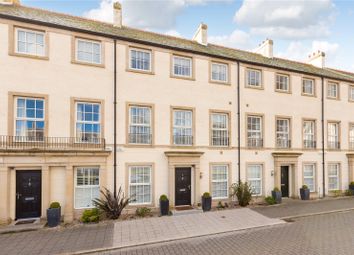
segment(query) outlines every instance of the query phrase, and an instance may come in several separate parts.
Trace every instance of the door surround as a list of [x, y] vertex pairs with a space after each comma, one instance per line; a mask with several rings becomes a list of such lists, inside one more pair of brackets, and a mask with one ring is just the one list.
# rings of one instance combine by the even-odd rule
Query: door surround
[[186, 167], [191, 168], [191, 204], [196, 205], [201, 202], [200, 191], [200, 158], [205, 152], [187, 151], [166, 151], [165, 154], [168, 160], [168, 197], [170, 201], [170, 204], [173, 208], [175, 205], [175, 169], [181, 167], [181, 168]]
[[[296, 198], [300, 197], [299, 196], [299, 189], [300, 187], [298, 181], [299, 172], [298, 163], [298, 158], [303, 154], [299, 152], [275, 152], [273, 153], [272, 153], [274, 160], [274, 187], [281, 188], [281, 166], [289, 166], [289, 197]], [[302, 174], [299, 175], [302, 176]]]

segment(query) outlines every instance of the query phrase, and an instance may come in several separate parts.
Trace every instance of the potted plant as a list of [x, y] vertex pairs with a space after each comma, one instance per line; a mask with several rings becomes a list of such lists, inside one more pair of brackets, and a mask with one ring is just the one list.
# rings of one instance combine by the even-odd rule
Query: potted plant
[[205, 192], [202, 196], [202, 206], [203, 212], [210, 211], [211, 209], [212, 202], [212, 198], [209, 192]]
[[351, 182], [350, 182], [349, 186], [349, 190], [353, 191], [354, 193], [354, 181], [353, 181]]
[[277, 204], [280, 204], [282, 201], [282, 194], [280, 190], [278, 189], [280, 188], [275, 187], [272, 191], [272, 196], [275, 200]]
[[52, 202], [47, 210], [47, 218], [48, 226], [51, 227], [55, 227], [59, 225], [61, 216], [61, 207], [59, 202]]
[[301, 189], [300, 187], [300, 194], [301, 200], [309, 200], [310, 198], [310, 191], [307, 185], [303, 185]]
[[168, 215], [169, 213], [169, 201], [167, 196], [165, 195], [161, 195], [159, 200], [160, 206], [160, 210], [161, 216]]

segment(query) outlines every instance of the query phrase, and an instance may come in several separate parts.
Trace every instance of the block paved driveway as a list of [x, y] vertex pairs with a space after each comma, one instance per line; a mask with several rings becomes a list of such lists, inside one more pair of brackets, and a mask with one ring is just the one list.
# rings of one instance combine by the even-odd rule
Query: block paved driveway
[[235, 255], [295, 255], [299, 254], [308, 255], [340, 255], [353, 254], [354, 250], [354, 211], [347, 211], [349, 212], [336, 213], [313, 216], [295, 219], [295, 222], [267, 227], [202, 237], [189, 239], [182, 241], [175, 241], [162, 244], [150, 245], [138, 248], [131, 248], [123, 250], [113, 251], [95, 254], [130, 255], [143, 255], [147, 254], [152, 255], [161, 255], [165, 254], [174, 255], [186, 255], [190, 254], [197, 255], [212, 255], [216, 254]]

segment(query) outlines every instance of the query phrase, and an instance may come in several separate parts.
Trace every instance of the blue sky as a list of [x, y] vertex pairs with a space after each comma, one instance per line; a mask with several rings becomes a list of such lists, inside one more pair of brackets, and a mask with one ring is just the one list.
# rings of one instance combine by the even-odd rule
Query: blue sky
[[[191, 38], [200, 22], [205, 22], [208, 26], [209, 41], [230, 47], [251, 50], [266, 38], [274, 39], [274, 51], [276, 56], [294, 59], [300, 61], [306, 61], [308, 54], [314, 51], [321, 50], [327, 54], [326, 65], [334, 68], [354, 71], [354, 1], [314, 0], [219, 0], [215, 1], [201, 0], [122, 0], [123, 12], [123, 23], [129, 26], [187, 38]], [[112, 21], [112, 0], [21, 0], [24, 5], [42, 8], [107, 21]]]

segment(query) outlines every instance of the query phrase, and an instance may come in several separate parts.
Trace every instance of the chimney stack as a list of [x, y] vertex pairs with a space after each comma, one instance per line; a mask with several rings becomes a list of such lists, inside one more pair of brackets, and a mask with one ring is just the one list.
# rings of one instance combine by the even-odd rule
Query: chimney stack
[[122, 7], [120, 3], [118, 2], [114, 2], [113, 7], [113, 25], [116, 27], [121, 28], [122, 26]]
[[206, 24], [201, 23], [198, 28], [195, 34], [194, 35], [192, 40], [197, 42], [205, 46], [208, 44], [207, 39], [207, 30], [208, 28]]
[[273, 58], [273, 40], [269, 39], [266, 39], [266, 40], [262, 42], [259, 46], [259, 47], [254, 50], [255, 53], [258, 53], [264, 56], [264, 57]]
[[20, 0], [0, 0], [0, 4], [9, 5], [20, 5]]
[[313, 53], [308, 56], [308, 64], [310, 64], [317, 67], [322, 68], [326, 67], [325, 66], [325, 53], [319, 50], [318, 51]]

